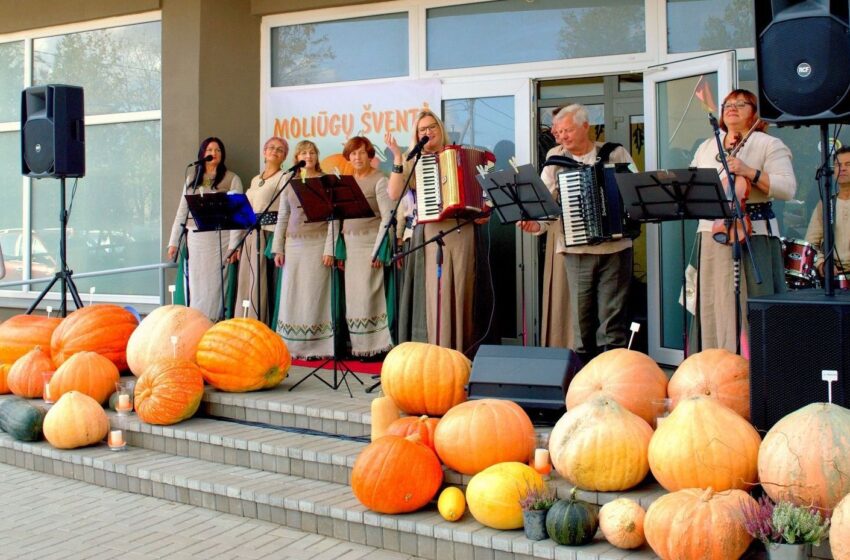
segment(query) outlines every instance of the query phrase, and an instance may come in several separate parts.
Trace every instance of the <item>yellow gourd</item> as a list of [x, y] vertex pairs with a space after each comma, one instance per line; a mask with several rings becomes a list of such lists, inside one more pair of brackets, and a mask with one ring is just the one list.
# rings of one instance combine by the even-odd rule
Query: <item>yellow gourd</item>
[[465, 498], [463, 493], [458, 487], [447, 487], [441, 493], [438, 499], [438, 510], [440, 514], [445, 520], [453, 522], [459, 520], [465, 512], [466, 504]]

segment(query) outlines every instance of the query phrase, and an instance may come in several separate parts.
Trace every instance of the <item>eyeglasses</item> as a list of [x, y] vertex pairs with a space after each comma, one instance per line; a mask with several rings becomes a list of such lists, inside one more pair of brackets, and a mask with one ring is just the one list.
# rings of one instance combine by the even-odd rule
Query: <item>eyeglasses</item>
[[748, 106], [755, 106], [751, 103], [746, 101], [737, 101], [735, 102], [729, 102], [722, 104], [722, 108], [724, 111], [728, 109], [733, 107], [739, 109], [743, 109]]
[[268, 151], [279, 153], [283, 153], [286, 151], [283, 147], [275, 146], [270, 146], [265, 149]]
[[436, 123], [426, 126], [420, 127], [417, 129], [420, 134], [425, 134], [429, 132], [434, 132], [438, 130], [440, 126]]

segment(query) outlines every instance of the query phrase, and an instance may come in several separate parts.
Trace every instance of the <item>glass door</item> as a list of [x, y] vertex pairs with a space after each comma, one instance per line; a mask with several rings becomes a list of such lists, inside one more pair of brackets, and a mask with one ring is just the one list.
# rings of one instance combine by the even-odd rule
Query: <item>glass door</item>
[[[646, 143], [646, 170], [688, 168], [698, 144], [713, 134], [708, 118], [709, 113], [718, 115], [718, 105], [724, 96], [735, 87], [735, 52], [731, 51], [667, 64], [644, 74], [644, 96]], [[697, 221], [691, 220], [684, 222], [670, 222], [647, 226], [648, 336], [649, 355], [661, 364], [678, 365], [684, 357], [684, 331], [682, 308], [679, 303], [683, 269], [687, 265], [682, 260], [682, 229], [683, 225], [686, 261], [693, 252]], [[689, 326], [692, 316], [687, 314]]]

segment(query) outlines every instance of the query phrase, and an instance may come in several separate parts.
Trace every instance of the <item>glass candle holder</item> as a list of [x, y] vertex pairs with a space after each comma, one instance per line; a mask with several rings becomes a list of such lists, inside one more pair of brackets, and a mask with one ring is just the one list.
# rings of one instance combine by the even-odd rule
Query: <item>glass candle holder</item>
[[52, 378], [54, 371], [46, 371], [42, 373], [43, 381], [43, 395], [42, 397], [45, 405], [51, 405], [55, 402], [51, 393], [49, 384]]
[[121, 416], [126, 415], [131, 413], [133, 409], [133, 399], [135, 380], [126, 379], [124, 380], [119, 380], [116, 384], [117, 399], [115, 405], [117, 414]]
[[665, 418], [669, 415], [672, 410], [672, 399], [668, 398], [664, 398], [662, 399], [654, 399], [652, 402], [654, 411], [655, 411], [656, 424], [655, 428], [661, 425]]
[[550, 459], [549, 450], [542, 448], [537, 448], [535, 451], [533, 463], [533, 468], [540, 474], [544, 476], [548, 475], [551, 471], [552, 467]]
[[116, 451], [120, 451], [126, 449], [126, 442], [123, 434], [123, 430], [110, 428], [107, 437], [107, 443], [110, 450]]

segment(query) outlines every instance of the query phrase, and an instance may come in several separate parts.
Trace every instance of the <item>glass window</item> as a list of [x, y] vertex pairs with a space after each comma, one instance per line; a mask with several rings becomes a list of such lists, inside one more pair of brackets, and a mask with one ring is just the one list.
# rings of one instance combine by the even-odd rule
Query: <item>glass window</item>
[[501, 0], [497, 1], [427, 9], [427, 70], [434, 70], [566, 59], [640, 52], [645, 51], [645, 13], [643, 0], [587, 0], [570, 7], [562, 0]]
[[754, 47], [754, 19], [753, 2], [749, 0], [667, 0], [668, 52], [675, 53]]
[[24, 46], [22, 41], [0, 44], [0, 122], [18, 121], [20, 117], [21, 92], [24, 82], [24, 72], [23, 68], [24, 56]]
[[4, 255], [7, 274], [3, 281], [22, 280], [24, 266], [22, 245], [22, 216], [23, 182], [20, 163], [20, 136], [18, 132], [6, 132], [0, 134], [0, 189], [3, 194], [2, 201], [0, 205], [0, 246]]
[[271, 29], [271, 87], [327, 83], [382, 78], [408, 75], [408, 21], [407, 12], [325, 22], [277, 27]]
[[161, 44], [160, 21], [133, 25], [35, 39], [33, 43], [33, 84], [57, 83], [82, 86], [85, 90], [85, 111], [87, 115], [155, 110], [160, 108], [161, 85]]

